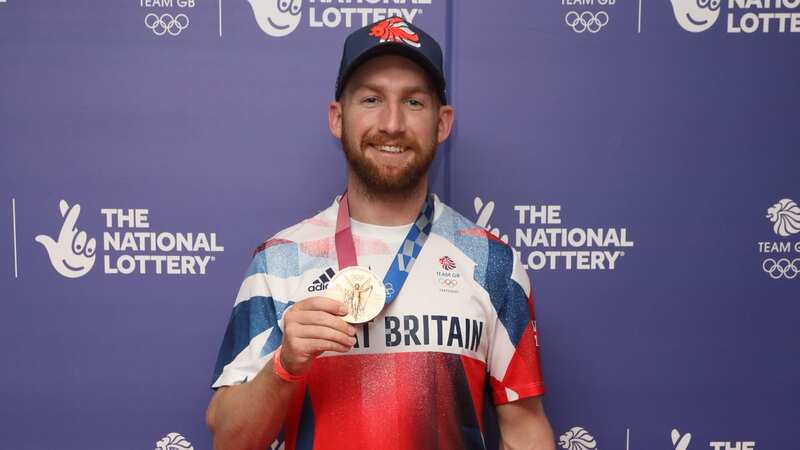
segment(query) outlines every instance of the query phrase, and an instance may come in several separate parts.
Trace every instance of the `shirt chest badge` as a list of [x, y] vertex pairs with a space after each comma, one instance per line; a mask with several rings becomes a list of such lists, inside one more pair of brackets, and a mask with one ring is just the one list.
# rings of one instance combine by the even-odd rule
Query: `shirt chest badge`
[[437, 286], [440, 292], [451, 294], [456, 294], [460, 293], [461, 275], [457, 270], [457, 266], [454, 260], [447, 255], [438, 258], [438, 264], [439, 266], [436, 271], [436, 278]]

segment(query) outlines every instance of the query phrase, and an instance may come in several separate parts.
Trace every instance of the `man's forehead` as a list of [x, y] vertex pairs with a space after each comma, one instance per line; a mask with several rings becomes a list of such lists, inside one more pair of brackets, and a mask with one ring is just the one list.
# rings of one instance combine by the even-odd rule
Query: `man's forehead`
[[353, 90], [363, 87], [371, 87], [394, 86], [404, 89], [413, 89], [424, 90], [434, 92], [433, 83], [426, 71], [419, 65], [411, 59], [398, 55], [382, 55], [370, 59], [359, 66], [348, 81], [345, 90]]

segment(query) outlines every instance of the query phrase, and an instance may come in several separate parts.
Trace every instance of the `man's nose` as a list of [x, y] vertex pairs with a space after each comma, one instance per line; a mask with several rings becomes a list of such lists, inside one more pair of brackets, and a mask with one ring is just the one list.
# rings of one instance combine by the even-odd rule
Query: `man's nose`
[[380, 131], [390, 135], [403, 133], [405, 130], [405, 120], [404, 111], [401, 104], [394, 102], [387, 102], [384, 107], [380, 118], [379, 129]]

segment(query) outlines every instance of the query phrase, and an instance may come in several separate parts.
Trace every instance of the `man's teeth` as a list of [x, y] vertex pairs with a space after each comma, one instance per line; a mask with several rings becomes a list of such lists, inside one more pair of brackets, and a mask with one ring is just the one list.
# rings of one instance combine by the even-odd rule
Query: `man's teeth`
[[398, 146], [393, 146], [381, 145], [376, 147], [381, 151], [392, 153], [399, 153], [403, 151], [402, 147]]

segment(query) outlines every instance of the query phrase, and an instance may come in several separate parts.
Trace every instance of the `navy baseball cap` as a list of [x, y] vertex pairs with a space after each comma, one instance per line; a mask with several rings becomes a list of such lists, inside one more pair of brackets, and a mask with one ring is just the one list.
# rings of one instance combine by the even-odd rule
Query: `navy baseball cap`
[[374, 57], [390, 54], [395, 54], [411, 59], [424, 69], [433, 83], [442, 104], [447, 105], [444, 73], [442, 67], [443, 58], [441, 49], [437, 41], [419, 28], [399, 17], [391, 17], [357, 30], [350, 34], [346, 39], [336, 84], [335, 99], [339, 100], [348, 79], [361, 64]]

